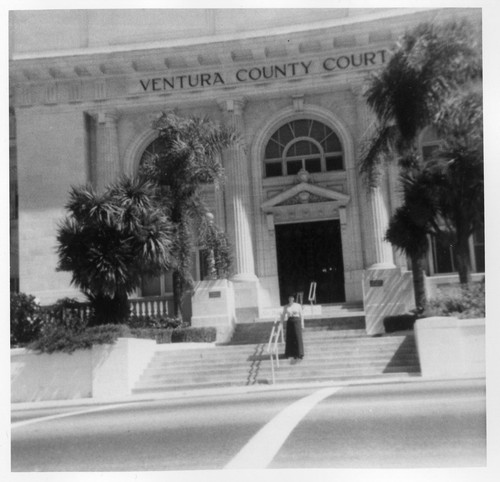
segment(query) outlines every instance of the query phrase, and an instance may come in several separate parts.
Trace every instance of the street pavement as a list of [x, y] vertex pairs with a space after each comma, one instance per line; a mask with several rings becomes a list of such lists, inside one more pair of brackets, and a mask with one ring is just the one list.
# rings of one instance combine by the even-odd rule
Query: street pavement
[[433, 381], [310, 385], [254, 390], [235, 390], [155, 399], [147, 400], [131, 400], [110, 404], [36, 404], [12, 411], [11, 440], [11, 472], [118, 472], [265, 469], [328, 468], [403, 468], [484, 467], [486, 463], [486, 400], [484, 379]]

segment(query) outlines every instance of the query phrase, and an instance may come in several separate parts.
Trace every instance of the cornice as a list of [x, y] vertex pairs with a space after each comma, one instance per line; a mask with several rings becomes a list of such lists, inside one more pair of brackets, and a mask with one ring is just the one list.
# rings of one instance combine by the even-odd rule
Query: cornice
[[443, 20], [452, 11], [459, 15], [461, 9], [404, 9], [400, 8], [360, 17], [348, 17], [305, 26], [275, 29], [266, 32], [254, 31], [231, 36], [227, 35], [126, 46], [120, 45], [106, 48], [36, 53], [13, 54], [10, 63], [10, 78], [12, 83], [27, 83], [99, 78], [103, 79], [130, 75], [145, 75], [157, 73], [198, 70], [210, 68], [231, 67], [262, 62], [280, 61], [308, 55], [333, 52], [347, 48], [363, 48], [379, 44], [390, 45], [406, 27], [419, 21], [431, 20], [438, 16]]

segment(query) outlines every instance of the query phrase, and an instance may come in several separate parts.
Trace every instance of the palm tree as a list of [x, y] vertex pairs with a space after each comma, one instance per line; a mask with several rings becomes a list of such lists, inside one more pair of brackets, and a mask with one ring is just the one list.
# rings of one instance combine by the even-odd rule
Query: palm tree
[[440, 145], [427, 164], [425, 168], [432, 180], [432, 185], [438, 198], [437, 209], [437, 216], [442, 222], [441, 234], [448, 234], [455, 248], [460, 283], [464, 285], [470, 282], [471, 263], [470, 259], [469, 240], [472, 234], [484, 226], [484, 179], [483, 146], [482, 98], [480, 91], [458, 91], [444, 103], [435, 123], [436, 129], [442, 140]]
[[171, 224], [161, 209], [156, 198], [157, 193], [154, 185], [148, 181], [124, 177], [106, 189], [103, 194], [97, 194], [91, 186], [72, 187], [66, 207], [70, 214], [59, 224], [57, 239], [59, 260], [58, 270], [72, 272], [72, 283], [80, 289], [90, 301], [94, 314], [91, 324], [119, 323], [127, 320], [129, 313], [128, 296], [139, 286], [143, 275], [156, 275], [169, 268], [171, 263], [172, 233]]
[[425, 260], [428, 249], [428, 234], [436, 234], [440, 232], [436, 217], [438, 200], [435, 191], [432, 187], [434, 181], [427, 171], [415, 167], [406, 169], [400, 176], [403, 198], [403, 204], [397, 208], [391, 218], [386, 234], [386, 239], [393, 245], [405, 254], [411, 261], [411, 266], [413, 277], [415, 304], [417, 313], [422, 313], [426, 307], [425, 278], [424, 274], [425, 266]]
[[[369, 185], [377, 185], [381, 165], [386, 162], [397, 162], [402, 172], [410, 172], [413, 177], [423, 168], [424, 163], [418, 151], [417, 141], [422, 130], [434, 122], [446, 98], [459, 87], [479, 77], [481, 73], [481, 60], [472, 27], [466, 22], [452, 22], [445, 25], [421, 24], [401, 38], [386, 66], [371, 78], [366, 95], [367, 103], [376, 115], [377, 123], [375, 131], [370, 137], [361, 160], [361, 170]], [[421, 311], [425, 302], [425, 291], [418, 275], [414, 281], [415, 297], [418, 301], [417, 310]], [[425, 241], [425, 250], [420, 251], [421, 259], [417, 262], [414, 254], [412, 258], [414, 266], [422, 266], [427, 246]], [[408, 216], [400, 212], [396, 221], [399, 226]], [[409, 232], [421, 225], [417, 223], [409, 227]], [[423, 240], [423, 232], [415, 238]], [[394, 237], [394, 227], [390, 236]]]
[[207, 261], [211, 277], [227, 275], [230, 263], [229, 248], [225, 234], [213, 223], [211, 214], [202, 198], [201, 192], [203, 187], [213, 183], [217, 189], [222, 186], [224, 178], [224, 170], [221, 160], [222, 151], [235, 142], [236, 136], [233, 131], [206, 118], [192, 117], [182, 118], [170, 112], [162, 114], [152, 125], [158, 132], [158, 138], [161, 142], [158, 153], [144, 160], [140, 169], [140, 174], [157, 183], [161, 191], [162, 203], [169, 218], [173, 225], [173, 274], [174, 308], [175, 316], [182, 317], [181, 305], [184, 296], [193, 284], [191, 272], [192, 255], [196, 244], [208, 251]]
[[398, 160], [400, 165], [405, 168], [409, 159], [411, 168], [416, 157], [405, 155], [416, 149], [416, 142], [422, 130], [433, 123], [445, 99], [458, 88], [480, 78], [482, 70], [482, 62], [473, 27], [466, 22], [451, 22], [444, 25], [439, 25], [424, 23], [404, 35], [392, 53], [390, 60], [382, 70], [371, 77], [365, 96], [368, 104], [378, 118], [376, 132], [370, 136], [369, 142], [362, 159], [361, 168], [370, 181], [376, 182], [377, 167], [389, 159]]

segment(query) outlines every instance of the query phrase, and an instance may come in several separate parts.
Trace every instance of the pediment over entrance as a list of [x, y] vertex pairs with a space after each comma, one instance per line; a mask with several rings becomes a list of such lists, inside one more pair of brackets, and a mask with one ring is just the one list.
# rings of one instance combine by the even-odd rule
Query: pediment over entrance
[[306, 182], [302, 182], [265, 201], [261, 206], [262, 210], [267, 213], [274, 213], [279, 207], [309, 204], [326, 203], [334, 203], [338, 207], [344, 207], [350, 200], [350, 196], [336, 191], [318, 186]]

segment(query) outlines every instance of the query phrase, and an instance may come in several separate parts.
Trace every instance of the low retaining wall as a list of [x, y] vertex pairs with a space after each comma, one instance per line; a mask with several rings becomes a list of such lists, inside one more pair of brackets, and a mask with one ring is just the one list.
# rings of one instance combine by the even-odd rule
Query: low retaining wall
[[414, 327], [416, 341], [422, 376], [432, 378], [457, 378], [485, 376], [486, 371], [485, 348], [485, 319], [459, 319], [451, 317], [431, 317], [417, 320]]
[[11, 349], [11, 399], [12, 403], [50, 400], [63, 400], [85, 398], [111, 399], [115, 397], [130, 395], [133, 387], [156, 351], [156, 341], [126, 338], [119, 338], [114, 345], [97, 345], [87, 350], [78, 350], [71, 354], [62, 353], [42, 354], [24, 349]]

